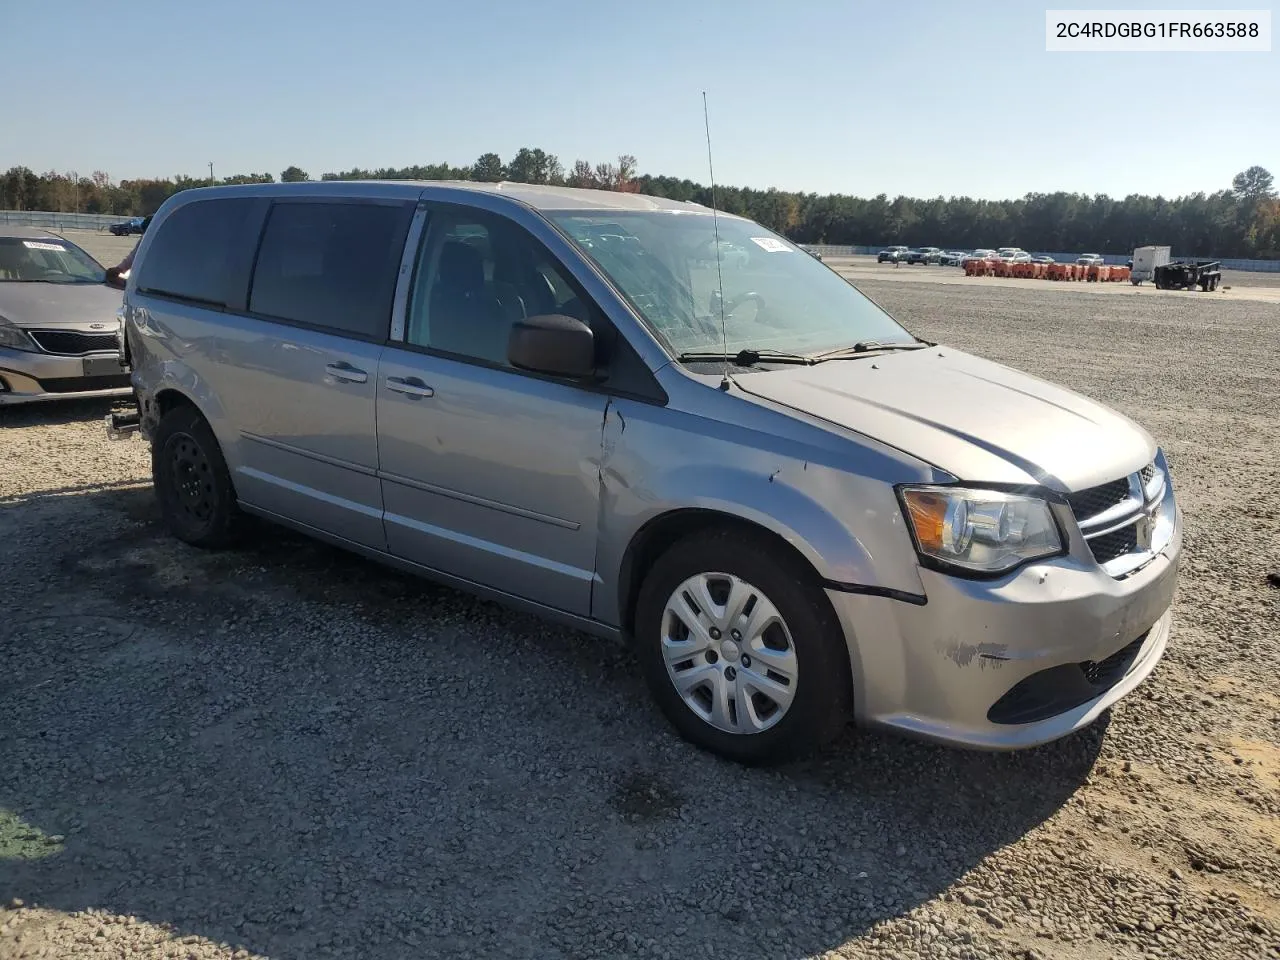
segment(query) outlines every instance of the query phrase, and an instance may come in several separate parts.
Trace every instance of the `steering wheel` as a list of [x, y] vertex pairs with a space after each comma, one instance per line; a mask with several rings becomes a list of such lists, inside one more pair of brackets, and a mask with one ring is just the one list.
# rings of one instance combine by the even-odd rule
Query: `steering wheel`
[[760, 317], [765, 309], [766, 305], [764, 298], [757, 292], [748, 292], [738, 296], [727, 302], [724, 306], [724, 312], [726, 316], [732, 315], [740, 306], [750, 301], [755, 301], [757, 305], [756, 310], [756, 318]]

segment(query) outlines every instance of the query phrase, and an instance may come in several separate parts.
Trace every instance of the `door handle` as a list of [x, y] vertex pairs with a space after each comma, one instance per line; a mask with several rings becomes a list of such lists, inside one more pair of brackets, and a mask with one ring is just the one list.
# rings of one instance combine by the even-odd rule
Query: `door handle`
[[336, 380], [354, 383], [365, 383], [368, 379], [368, 373], [358, 369], [343, 361], [326, 365], [327, 374]]
[[434, 396], [434, 390], [417, 378], [408, 378], [388, 377], [386, 382], [388, 390], [416, 398], [429, 398]]

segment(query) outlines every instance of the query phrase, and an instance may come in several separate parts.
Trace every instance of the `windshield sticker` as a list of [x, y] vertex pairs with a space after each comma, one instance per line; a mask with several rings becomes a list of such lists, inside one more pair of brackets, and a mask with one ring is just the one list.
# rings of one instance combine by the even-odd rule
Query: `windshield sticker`
[[751, 240], [765, 251], [770, 252], [793, 252], [790, 247], [778, 239], [769, 237], [752, 237]]
[[61, 252], [66, 252], [66, 248], [60, 244], [37, 241], [23, 241], [23, 244], [26, 248], [38, 250], [45, 250]]

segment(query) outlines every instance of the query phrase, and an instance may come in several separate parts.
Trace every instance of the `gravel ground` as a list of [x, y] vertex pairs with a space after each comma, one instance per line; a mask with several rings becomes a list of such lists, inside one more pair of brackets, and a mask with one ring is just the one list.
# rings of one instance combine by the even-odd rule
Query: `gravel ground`
[[1280, 958], [1280, 593], [1264, 581], [1280, 564], [1280, 310], [1269, 304], [892, 282], [864, 284], [921, 335], [985, 354], [1111, 402], [1149, 427], [1167, 447], [1187, 519], [1186, 554], [1171, 651], [1151, 679], [1094, 728], [1054, 745], [1013, 755], [971, 754], [853, 730], [819, 758], [771, 771], [742, 770], [679, 743], [658, 716], [626, 651], [395, 573], [265, 526], [248, 546], [223, 554], [191, 550], [163, 534], [148, 484], [146, 444], [103, 439], [100, 403], [0, 412], [0, 938], [0, 958], [33, 957], [633, 957]]

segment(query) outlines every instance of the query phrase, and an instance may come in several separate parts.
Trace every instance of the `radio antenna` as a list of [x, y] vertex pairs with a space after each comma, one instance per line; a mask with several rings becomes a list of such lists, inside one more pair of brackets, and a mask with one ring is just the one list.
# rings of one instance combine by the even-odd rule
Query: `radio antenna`
[[730, 388], [731, 381], [729, 375], [729, 355], [727, 343], [724, 296], [721, 263], [722, 254], [718, 230], [718, 211], [709, 126], [709, 116], [705, 89], [702, 93], [704, 108], [704, 123], [706, 131], [709, 170], [711, 185], [711, 194], [718, 289], [718, 300], [724, 359], [720, 389], [726, 391]]

